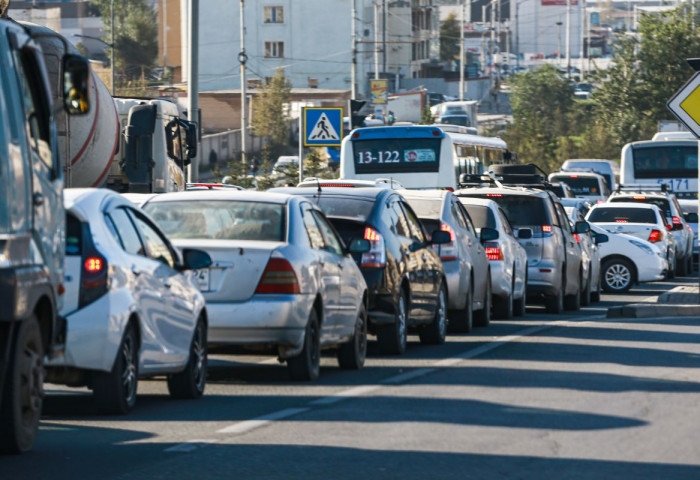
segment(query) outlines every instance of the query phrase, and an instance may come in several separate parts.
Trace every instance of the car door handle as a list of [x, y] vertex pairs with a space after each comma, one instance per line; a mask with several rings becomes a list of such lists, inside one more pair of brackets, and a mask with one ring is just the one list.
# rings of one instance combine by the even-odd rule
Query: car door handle
[[134, 265], [132, 265], [131, 270], [132, 274], [136, 275], [134, 276], [139, 276], [141, 273], [141, 271]]

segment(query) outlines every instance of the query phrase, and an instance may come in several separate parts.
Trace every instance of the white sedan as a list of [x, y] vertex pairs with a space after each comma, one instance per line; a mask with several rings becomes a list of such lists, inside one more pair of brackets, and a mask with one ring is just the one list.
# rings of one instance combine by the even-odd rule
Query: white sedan
[[197, 398], [203, 394], [206, 381], [207, 353], [207, 314], [202, 294], [183, 272], [193, 268], [206, 268], [212, 261], [204, 251], [186, 250], [181, 257], [150, 218], [122, 196], [107, 189], [67, 189], [64, 193], [66, 212], [66, 250], [64, 306], [60, 314], [67, 319], [66, 354], [47, 363], [47, 381], [74, 386], [86, 385], [92, 388], [99, 408], [106, 413], [125, 414], [135, 405], [139, 378], [167, 374], [170, 394], [176, 398]]
[[355, 238], [347, 249], [319, 208], [309, 200], [299, 196], [258, 192], [196, 191], [160, 194], [143, 205], [179, 248], [199, 248], [211, 254], [214, 264], [197, 272], [199, 285], [206, 299], [210, 323], [209, 344], [245, 347], [253, 351], [276, 354], [280, 360], [286, 361], [291, 378], [301, 380], [313, 380], [319, 375], [320, 348], [336, 348], [340, 368], [360, 369], [364, 362], [367, 345], [367, 287], [361, 272], [350, 254], [369, 252], [369, 241]]
[[[499, 233], [497, 238], [484, 243], [485, 252], [491, 265], [492, 293], [496, 299], [493, 303], [494, 311], [499, 318], [511, 318], [514, 314], [520, 316], [526, 313], [527, 255], [525, 248], [520, 245], [510, 224], [504, 213], [494, 200], [465, 197], [458, 198], [467, 211], [478, 233], [485, 227], [494, 229]], [[527, 228], [520, 228], [518, 234], [519, 238], [528, 238], [532, 236], [532, 230]]]

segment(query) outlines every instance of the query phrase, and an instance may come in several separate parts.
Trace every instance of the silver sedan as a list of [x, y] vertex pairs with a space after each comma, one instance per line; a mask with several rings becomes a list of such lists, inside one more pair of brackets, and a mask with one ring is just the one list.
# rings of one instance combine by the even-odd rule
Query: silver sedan
[[303, 197], [270, 193], [217, 190], [181, 192], [158, 195], [147, 202], [144, 207], [179, 248], [196, 247], [209, 253], [213, 261], [212, 267], [196, 272], [197, 280], [206, 300], [209, 317], [209, 345], [239, 346], [250, 350], [275, 354], [287, 363], [291, 378], [301, 380], [314, 380], [319, 374], [320, 348], [337, 348], [338, 361], [342, 368], [360, 369], [366, 356], [366, 316], [367, 286], [350, 252], [368, 252], [369, 242], [363, 239], [352, 240], [348, 249], [317, 206]]

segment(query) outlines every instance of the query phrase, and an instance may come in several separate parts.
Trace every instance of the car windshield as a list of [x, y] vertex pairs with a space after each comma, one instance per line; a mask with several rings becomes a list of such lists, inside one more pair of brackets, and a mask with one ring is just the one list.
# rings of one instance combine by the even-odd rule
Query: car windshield
[[642, 195], [637, 196], [629, 197], [615, 197], [608, 200], [612, 203], [619, 202], [635, 202], [655, 205], [659, 207], [666, 217], [672, 217], [670, 203], [667, 199], [661, 198], [652, 198]]
[[152, 202], [146, 205], [145, 209], [168, 236], [173, 239], [212, 239], [266, 241], [284, 241], [286, 232], [285, 221], [285, 205], [264, 202], [229, 200], [183, 201]]
[[484, 227], [495, 229], [496, 225], [495, 219], [492, 211], [488, 207], [479, 205], [473, 205], [463, 204], [472, 220], [476, 229], [479, 230]]
[[538, 197], [530, 196], [491, 194], [483, 194], [479, 195], [466, 195], [471, 197], [486, 198], [496, 201], [503, 210], [511, 225], [518, 227], [523, 226], [532, 226], [551, 225], [548, 215], [544, 199]]
[[646, 208], [625, 208], [623, 207], [617, 208], [602, 207], [593, 209], [588, 217], [588, 221], [596, 223], [641, 223], [656, 224], [657, 220], [653, 210]]

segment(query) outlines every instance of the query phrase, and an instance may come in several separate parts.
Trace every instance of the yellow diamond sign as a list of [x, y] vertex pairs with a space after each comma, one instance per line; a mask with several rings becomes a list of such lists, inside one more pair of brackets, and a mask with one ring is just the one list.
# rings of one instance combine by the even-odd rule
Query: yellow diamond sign
[[667, 103], [667, 108], [684, 124], [693, 132], [696, 137], [700, 138], [700, 73], [696, 73]]

